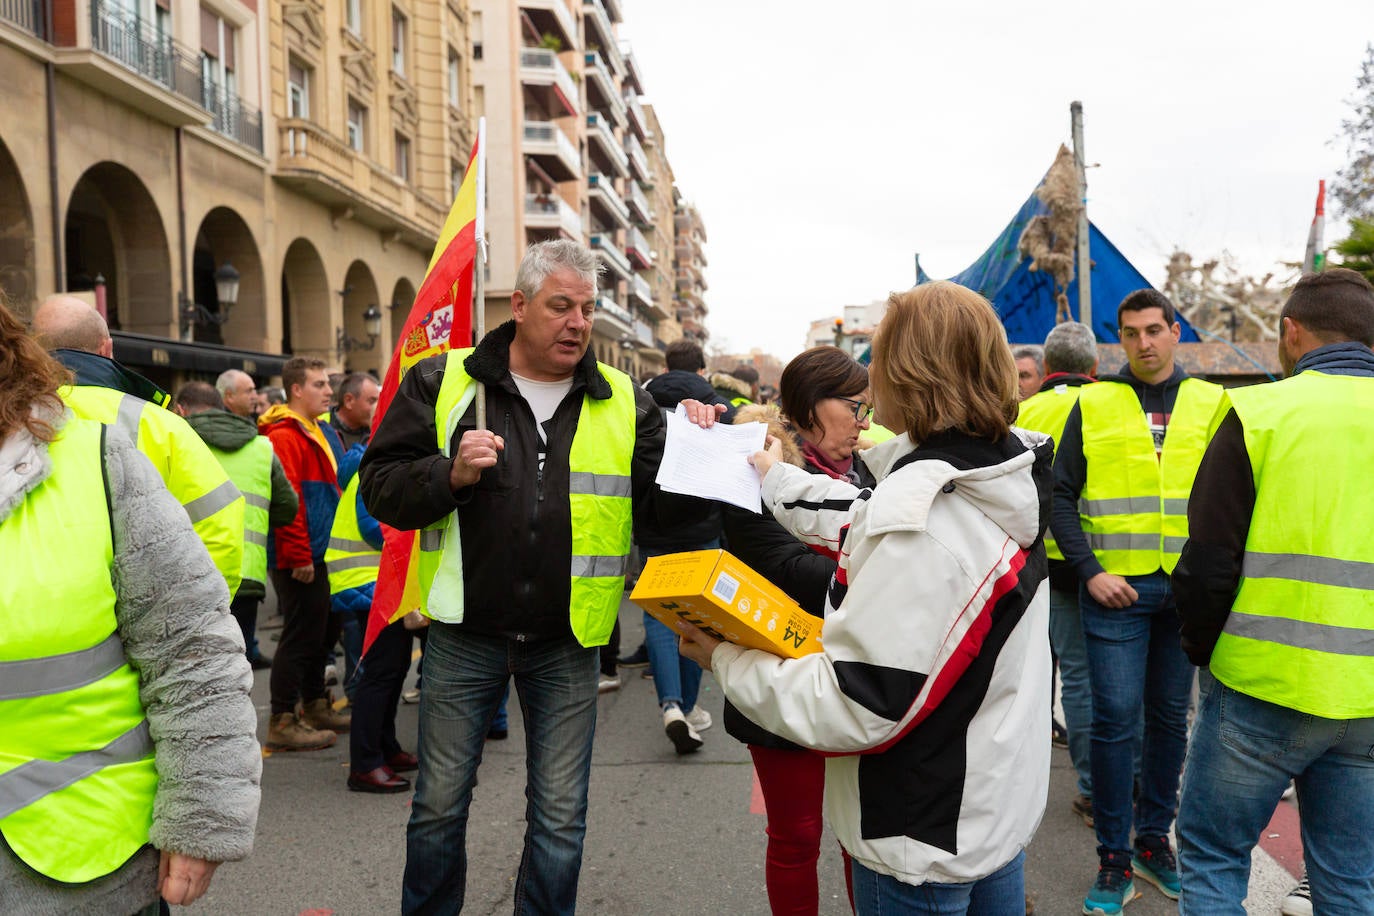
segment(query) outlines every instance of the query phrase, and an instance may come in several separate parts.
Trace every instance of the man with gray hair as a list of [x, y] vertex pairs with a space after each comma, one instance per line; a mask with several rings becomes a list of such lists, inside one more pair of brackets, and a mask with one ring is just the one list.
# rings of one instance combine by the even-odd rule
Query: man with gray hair
[[[1092, 701], [1086, 647], [1078, 601], [1079, 580], [1076, 573], [1047, 530], [1045, 540], [1049, 564], [1051, 645], [1058, 664], [1068, 746], [1077, 775], [1077, 794], [1071, 803], [1072, 811], [1093, 827], [1091, 760]], [[1017, 426], [1051, 435], [1057, 448], [1067, 417], [1078, 400], [1081, 386], [1094, 382], [1098, 361], [1095, 334], [1086, 324], [1066, 321], [1053, 328], [1047, 336], [1042, 351], [1045, 374], [1037, 392], [1022, 401]]]
[[223, 409], [238, 416], [251, 419], [256, 419], [257, 390], [255, 381], [247, 373], [237, 369], [229, 369], [220, 374], [216, 379], [215, 386], [223, 401]]
[[1020, 345], [1013, 348], [1013, 355], [1018, 374], [1018, 384], [1021, 401], [1029, 398], [1039, 390], [1045, 375], [1044, 349], [1037, 345]]
[[[653, 486], [664, 443], [664, 421], [652, 398], [623, 372], [597, 362], [589, 347], [600, 268], [593, 254], [577, 243], [559, 240], [532, 245], [520, 265], [511, 299], [512, 319], [489, 333], [478, 345], [421, 360], [405, 375], [362, 460], [360, 489], [365, 506], [377, 520], [403, 530], [419, 530], [421, 611], [431, 619], [424, 667], [418, 777], [408, 830], [402, 912], [457, 913], [464, 900], [466, 821], [484, 740], [513, 675], [528, 739], [526, 845], [514, 886], [516, 912], [573, 913], [581, 863], [598, 686], [598, 647], [606, 643], [617, 620], [633, 530], [690, 524], [710, 511], [703, 501], [664, 494]], [[484, 397], [489, 428], [477, 428], [474, 403]]]

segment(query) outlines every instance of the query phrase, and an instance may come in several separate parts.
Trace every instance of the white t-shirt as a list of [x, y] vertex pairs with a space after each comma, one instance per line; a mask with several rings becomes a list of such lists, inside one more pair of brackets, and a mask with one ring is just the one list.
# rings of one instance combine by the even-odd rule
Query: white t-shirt
[[543, 425], [552, 418], [558, 406], [571, 390], [573, 378], [550, 382], [539, 381], [523, 377], [512, 372], [512, 377], [521, 395], [530, 407], [535, 419], [541, 445], [541, 464], [543, 447], [548, 440]]

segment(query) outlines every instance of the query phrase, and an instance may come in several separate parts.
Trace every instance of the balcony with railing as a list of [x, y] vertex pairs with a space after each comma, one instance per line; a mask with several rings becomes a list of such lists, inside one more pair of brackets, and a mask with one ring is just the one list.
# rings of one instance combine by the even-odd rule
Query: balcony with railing
[[199, 105], [202, 98], [202, 79], [197, 57], [168, 36], [123, 8], [95, 0], [90, 4], [92, 48], [143, 77]]
[[591, 246], [616, 273], [623, 278], [629, 278], [632, 274], [630, 262], [624, 253], [615, 242], [613, 235], [608, 232], [599, 232], [591, 235], [590, 240]]
[[650, 180], [647, 157], [638, 138], [632, 132], [625, 135], [625, 150], [635, 178], [642, 181]]
[[[595, 300], [594, 328], [610, 336], [618, 338], [622, 335], [631, 333], [634, 321], [633, 316], [604, 292], [600, 292]], [[603, 327], [597, 328], [597, 323]]]
[[570, 205], [557, 194], [536, 193], [527, 193], [525, 197], [524, 210], [524, 223], [526, 228], [562, 230], [569, 238], [580, 241], [582, 237], [582, 216]]
[[627, 177], [629, 173], [627, 155], [614, 135], [611, 126], [604, 117], [596, 113], [590, 113], [586, 119], [589, 147], [600, 151], [600, 157], [613, 173], [615, 177]]
[[612, 73], [619, 76], [623, 71], [624, 63], [618, 45], [618, 39], [613, 28], [611, 16], [602, 0], [584, 0], [583, 9], [585, 22], [589, 27], [586, 34], [586, 49], [591, 50], [601, 50]]
[[520, 51], [520, 79], [522, 84], [543, 89], [549, 97], [544, 100], [548, 110], [553, 111], [559, 108], [567, 115], [576, 115], [577, 109], [578, 91], [574, 80], [556, 53], [547, 48], [523, 47]]
[[616, 91], [613, 79], [599, 51], [587, 51], [584, 55], [584, 72], [589, 90], [588, 101], [592, 108], [604, 113], [619, 127], [625, 127], [626, 106]]
[[564, 181], [573, 179], [581, 175], [581, 159], [577, 148], [562, 130], [553, 122], [526, 121], [523, 127], [523, 152], [535, 159], [554, 181]]
[[643, 278], [637, 274], [631, 277], [629, 284], [630, 299], [646, 309], [651, 308], [653, 300], [651, 285]]
[[538, 34], [550, 33], [559, 38], [565, 50], [575, 49], [578, 43], [579, 29], [574, 15], [563, 0], [520, 0], [519, 6], [524, 14], [528, 16]]
[[260, 154], [263, 152], [263, 126], [260, 111], [244, 103], [236, 94], [230, 93], [212, 83], [207, 83], [204, 88], [202, 105], [210, 111], [212, 118], [210, 125], [211, 129]]
[[638, 227], [630, 226], [627, 237], [626, 252], [632, 265], [636, 269], [646, 269], [652, 266], [652, 249], [642, 231]]
[[646, 347], [654, 348], [654, 337], [653, 328], [646, 322], [636, 319], [633, 323], [633, 335], [639, 344]]
[[637, 95], [629, 94], [624, 101], [629, 115], [628, 121], [631, 129], [640, 140], [646, 139], [648, 134], [647, 121], [641, 104]]
[[651, 225], [654, 220], [654, 214], [647, 198], [637, 181], [631, 180], [626, 183], [629, 190], [627, 201], [632, 218], [641, 225]]
[[601, 173], [593, 173], [588, 176], [589, 200], [607, 218], [622, 228], [629, 228], [629, 211], [621, 195], [617, 192], [611, 179]]
[[48, 40], [45, 10], [45, 0], [0, 0], [0, 20], [16, 27], [40, 39]]

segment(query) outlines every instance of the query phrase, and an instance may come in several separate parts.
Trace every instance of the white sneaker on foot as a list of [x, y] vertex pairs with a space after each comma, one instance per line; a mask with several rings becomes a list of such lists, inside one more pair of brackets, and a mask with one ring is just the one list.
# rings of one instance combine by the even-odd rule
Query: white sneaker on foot
[[693, 707], [692, 710], [685, 714], [685, 719], [689, 726], [697, 732], [701, 732], [710, 728], [713, 723], [710, 713], [698, 705]]
[[617, 674], [612, 675], [600, 674], [598, 684], [598, 693], [603, 693], [618, 690], [621, 686], [621, 677]]
[[1305, 870], [1299, 883], [1282, 901], [1280, 912], [1285, 916], [1313, 916], [1313, 909], [1309, 884]]
[[680, 755], [691, 753], [700, 748], [703, 743], [701, 738], [688, 722], [678, 706], [672, 705], [663, 710], [663, 719], [665, 732], [674, 745], [676, 752]]
[[420, 696], [420, 689], [417, 687], [406, 689], [401, 696], [401, 700], [406, 704], [414, 704], [419, 702]]

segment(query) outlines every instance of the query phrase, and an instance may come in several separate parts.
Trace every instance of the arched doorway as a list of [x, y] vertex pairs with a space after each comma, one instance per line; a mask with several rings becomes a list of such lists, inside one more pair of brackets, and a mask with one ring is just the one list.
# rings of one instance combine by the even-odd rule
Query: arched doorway
[[0, 139], [0, 290], [12, 308], [17, 309], [21, 318], [27, 316], [29, 306], [36, 294], [35, 230], [26, 192], [17, 165], [4, 142]]
[[281, 273], [283, 321], [281, 353], [292, 355], [317, 357], [331, 363], [334, 357], [332, 323], [330, 319], [330, 287], [322, 259], [312, 243], [304, 238], [297, 238], [287, 249]]
[[390, 326], [387, 338], [390, 342], [388, 355], [393, 354], [399, 341], [401, 332], [413, 306], [418, 291], [407, 278], [401, 278], [394, 286], [390, 302], [390, 306], [387, 310]]
[[67, 290], [72, 291], [92, 290], [98, 275], [105, 279], [107, 311], [111, 328], [166, 337], [176, 332], [176, 310], [172, 295], [171, 261], [167, 237], [155, 202], [140, 178], [124, 166], [104, 161], [87, 170], [74, 187], [67, 206], [64, 233]]
[[195, 302], [213, 313], [220, 313], [214, 274], [227, 263], [240, 274], [237, 299], [222, 325], [208, 321], [193, 324], [193, 339], [199, 342], [221, 343], [253, 350], [265, 350], [267, 342], [265, 288], [265, 280], [258, 248], [246, 223], [236, 212], [226, 207], [216, 207], [206, 214], [195, 237], [192, 266], [192, 287]]
[[374, 371], [380, 378], [381, 368], [389, 357], [389, 353], [383, 354], [384, 341], [382, 337], [372, 338], [367, 332], [364, 314], [369, 309], [380, 310], [381, 306], [377, 286], [371, 270], [363, 261], [357, 260], [350, 265], [346, 274], [342, 293], [343, 307], [343, 336], [336, 355], [338, 362], [345, 371]]

